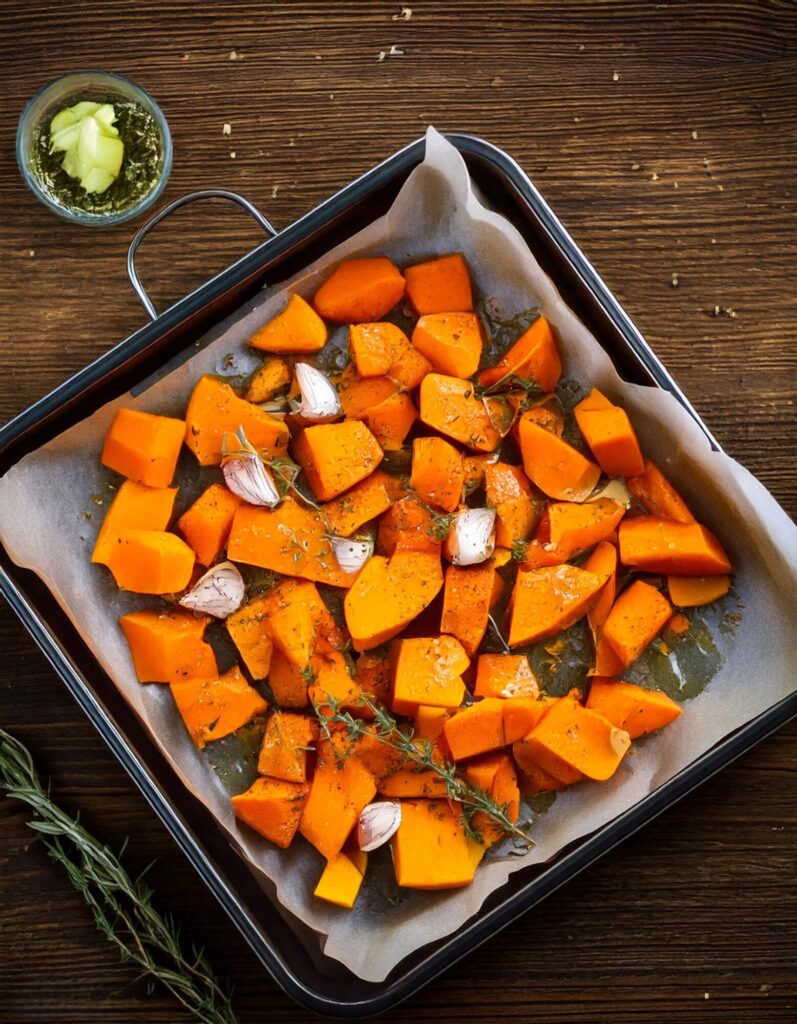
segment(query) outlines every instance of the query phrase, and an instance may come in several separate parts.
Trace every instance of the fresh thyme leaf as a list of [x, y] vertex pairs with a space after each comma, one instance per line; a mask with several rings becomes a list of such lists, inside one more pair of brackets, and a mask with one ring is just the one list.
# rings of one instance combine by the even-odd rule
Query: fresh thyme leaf
[[511, 556], [513, 560], [521, 562], [525, 561], [528, 548], [528, 542], [520, 539], [517, 539], [512, 542], [511, 549]]
[[0, 728], [0, 783], [9, 797], [27, 804], [34, 814], [28, 825], [41, 836], [51, 858], [63, 867], [71, 884], [82, 893], [98, 928], [117, 948], [122, 958], [136, 964], [150, 983], [159, 982], [202, 1024], [238, 1024], [228, 993], [217, 981], [202, 951], [192, 947], [189, 955], [181, 947], [178, 928], [170, 917], [161, 915], [152, 904], [152, 892], [139, 878], [132, 879], [121, 862], [124, 846], [117, 856], [55, 803], [40, 781], [30, 751], [19, 741]]

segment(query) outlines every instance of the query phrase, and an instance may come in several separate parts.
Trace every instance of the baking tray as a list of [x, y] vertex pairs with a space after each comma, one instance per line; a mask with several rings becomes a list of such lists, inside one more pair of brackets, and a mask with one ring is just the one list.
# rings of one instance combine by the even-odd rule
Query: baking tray
[[[797, 714], [796, 692], [727, 737], [642, 801], [595, 833], [566, 847], [553, 861], [516, 872], [458, 932], [418, 950], [395, 967], [383, 983], [365, 982], [320, 952], [318, 937], [279, 908], [267, 895], [206, 808], [184, 788], [38, 576], [16, 566], [0, 548], [0, 590], [53, 667], [260, 960], [283, 989], [304, 1006], [330, 1016], [354, 1019], [385, 1011], [405, 999], [773, 731]], [[196, 338], [255, 295], [265, 285], [289, 277], [387, 210], [412, 169], [424, 159], [424, 139], [419, 139], [360, 177], [278, 234], [264, 216], [239, 196], [216, 189], [187, 196], [165, 208], [143, 227], [131, 244], [128, 264], [131, 280], [153, 320], [0, 429], [0, 472], [108, 401], [138, 385], [189, 348]], [[460, 151], [484, 200], [514, 223], [573, 310], [599, 338], [625, 380], [667, 388], [687, 408], [715, 447], [719, 447], [688, 401], [522, 169], [502, 150], [476, 137], [451, 132], [446, 138]], [[200, 197], [232, 199], [248, 209], [271, 238], [159, 316], [142, 289], [135, 268], [136, 249], [149, 230], [178, 206]]]

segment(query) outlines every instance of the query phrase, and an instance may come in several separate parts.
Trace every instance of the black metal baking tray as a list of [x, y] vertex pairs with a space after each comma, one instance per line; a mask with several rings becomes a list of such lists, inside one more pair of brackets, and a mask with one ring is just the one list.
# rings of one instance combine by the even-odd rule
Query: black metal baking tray
[[[289, 994], [307, 1008], [332, 1016], [353, 1019], [384, 1011], [406, 998], [788, 720], [797, 714], [797, 694], [791, 695], [733, 733], [619, 818], [562, 851], [551, 863], [517, 871], [458, 932], [414, 952], [381, 983], [365, 982], [319, 951], [318, 937], [292, 920], [269, 899], [205, 807], [188, 793], [41, 581], [31, 572], [18, 568], [0, 548], [0, 590], [54, 668], [265, 967]], [[385, 211], [425, 152], [422, 138], [390, 157], [163, 313], [145, 326], [0, 429], [0, 472], [5, 472], [25, 455], [107, 402], [134, 387], [194, 343], [195, 339], [256, 294], [263, 284], [286, 278]], [[476, 137], [449, 133], [486, 201], [515, 224], [572, 309], [594, 331], [626, 380], [663, 387], [673, 392], [717, 445], [682, 393], [521, 168], [504, 152]], [[131, 279], [141, 294], [133, 263], [136, 246], [153, 222], [149, 222], [131, 246]]]

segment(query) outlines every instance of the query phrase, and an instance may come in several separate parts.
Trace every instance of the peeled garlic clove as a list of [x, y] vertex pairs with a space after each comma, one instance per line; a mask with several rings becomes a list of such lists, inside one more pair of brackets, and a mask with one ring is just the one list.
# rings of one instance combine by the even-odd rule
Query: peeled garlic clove
[[364, 808], [359, 817], [357, 827], [357, 836], [359, 848], [363, 852], [369, 852], [378, 848], [388, 842], [398, 829], [401, 823], [402, 812], [400, 803], [393, 801], [381, 801], [369, 804]]
[[375, 547], [374, 538], [370, 535], [347, 537], [341, 537], [329, 534], [329, 541], [336, 559], [341, 569], [345, 572], [351, 574], [358, 572], [374, 553]]
[[279, 502], [281, 497], [270, 472], [256, 453], [242, 452], [224, 460], [221, 466], [227, 488], [250, 505], [274, 508]]
[[492, 555], [495, 548], [495, 525], [496, 513], [494, 509], [480, 508], [463, 510], [455, 515], [445, 545], [445, 552], [452, 564], [464, 566], [478, 564], [485, 561]]
[[300, 418], [313, 422], [322, 422], [334, 419], [340, 415], [342, 408], [338, 394], [334, 386], [324, 373], [307, 363], [297, 363], [295, 367], [296, 380], [301, 396], [301, 402], [296, 410]]
[[236, 611], [243, 602], [245, 594], [245, 584], [240, 572], [232, 562], [226, 561], [214, 566], [199, 579], [192, 589], [179, 600], [180, 605], [195, 611], [222, 619]]
[[631, 507], [632, 501], [631, 495], [622, 480], [620, 478], [611, 480], [603, 487], [591, 494], [587, 500], [590, 502], [602, 499], [610, 499], [623, 507], [627, 510]]

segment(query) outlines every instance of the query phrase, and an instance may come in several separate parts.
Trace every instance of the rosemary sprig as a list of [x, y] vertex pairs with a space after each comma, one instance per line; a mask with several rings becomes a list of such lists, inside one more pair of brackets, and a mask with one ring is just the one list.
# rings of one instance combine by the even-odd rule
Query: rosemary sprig
[[39, 779], [30, 753], [20, 741], [0, 728], [0, 783], [9, 797], [27, 804], [34, 811], [28, 826], [40, 834], [51, 858], [65, 869], [70, 882], [83, 895], [98, 928], [118, 949], [122, 959], [136, 963], [151, 987], [158, 981], [202, 1024], [238, 1024], [228, 993], [216, 980], [203, 952], [193, 947], [189, 957], [181, 948], [178, 929], [170, 917], [161, 915], [151, 904], [152, 891], [142, 883], [141, 878], [132, 879], [120, 861], [124, 848], [116, 855], [55, 803]]
[[348, 711], [341, 710], [340, 701], [325, 693], [325, 703], [314, 707], [323, 734], [335, 749], [336, 745], [329, 724], [339, 724], [344, 727], [350, 742], [367, 735], [392, 748], [404, 758], [414, 764], [419, 771], [432, 771], [444, 781], [448, 797], [461, 804], [466, 832], [478, 841], [481, 837], [473, 821], [476, 814], [485, 814], [499, 825], [504, 832], [528, 846], [534, 844], [525, 830], [531, 822], [519, 825], [508, 818], [507, 805], [498, 804], [487, 792], [471, 785], [457, 774], [456, 765], [450, 762], [441, 762], [435, 759], [433, 744], [429, 739], [415, 740], [412, 729], [402, 730], [397, 721], [389, 712], [362, 694], [358, 702], [373, 714], [373, 722], [367, 722], [357, 718]]

